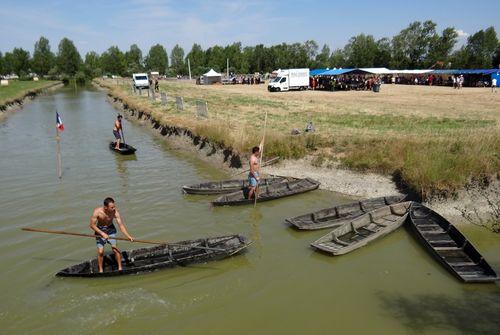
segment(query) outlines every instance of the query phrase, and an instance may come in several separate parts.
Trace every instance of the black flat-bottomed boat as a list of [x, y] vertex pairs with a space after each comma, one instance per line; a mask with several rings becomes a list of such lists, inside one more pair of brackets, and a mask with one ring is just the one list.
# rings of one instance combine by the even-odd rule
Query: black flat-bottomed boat
[[120, 143], [119, 149], [116, 149], [116, 142], [110, 142], [109, 147], [112, 150], [123, 155], [131, 155], [135, 153], [136, 152], [136, 148], [132, 147], [132, 146], [125, 143]]
[[[297, 179], [290, 181], [285, 181], [260, 187], [259, 194], [257, 198], [257, 202], [261, 202], [273, 200], [306, 192], [314, 190], [318, 188], [320, 184], [319, 182], [309, 178]], [[249, 199], [248, 188], [240, 191], [220, 196], [212, 202], [212, 205], [216, 206], [253, 204], [255, 200], [253, 196]]]
[[[240, 180], [233, 180], [215, 181], [186, 186], [182, 186], [183, 192], [187, 194], [208, 195], [222, 194], [231, 193], [243, 190], [249, 186], [248, 179], [242, 179]], [[261, 179], [259, 184], [262, 186], [266, 186], [272, 184], [281, 182], [286, 181], [294, 180], [296, 178], [274, 177], [270, 177], [268, 178]]]
[[464, 282], [492, 282], [500, 279], [495, 272], [483, 257], [458, 229], [439, 214], [424, 205], [417, 203], [413, 203], [410, 209], [410, 226], [420, 240], [424, 245], [448, 271]]
[[69, 267], [60, 271], [55, 275], [65, 277], [105, 277], [144, 273], [196, 263], [202, 263], [226, 258], [239, 253], [246, 249], [251, 242], [241, 235], [230, 235], [210, 238], [183, 241], [167, 245], [159, 245], [154, 247], [137, 249], [128, 251], [122, 251], [122, 271], [118, 271], [117, 264], [113, 253], [106, 254], [104, 258], [104, 272], [99, 274], [96, 258]]
[[285, 223], [290, 224], [291, 226], [300, 230], [314, 230], [338, 227], [345, 223], [370, 211], [386, 206], [404, 201], [407, 195], [394, 196], [380, 197], [357, 201], [332, 207], [290, 218], [285, 219]]

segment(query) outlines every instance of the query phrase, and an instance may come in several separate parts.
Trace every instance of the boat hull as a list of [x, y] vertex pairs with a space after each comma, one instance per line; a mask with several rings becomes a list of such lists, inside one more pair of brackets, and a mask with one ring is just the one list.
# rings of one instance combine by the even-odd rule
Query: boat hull
[[120, 143], [120, 149], [116, 149], [116, 142], [110, 142], [109, 146], [110, 150], [111, 150], [123, 155], [130, 155], [135, 154], [136, 150], [136, 148], [135, 148], [130, 145], [124, 143]]

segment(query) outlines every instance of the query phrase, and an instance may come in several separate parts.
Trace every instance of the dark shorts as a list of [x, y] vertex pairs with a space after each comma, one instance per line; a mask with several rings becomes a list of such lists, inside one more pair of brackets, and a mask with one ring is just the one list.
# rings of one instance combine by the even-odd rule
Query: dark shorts
[[104, 248], [104, 246], [108, 243], [112, 246], [116, 246], [117, 243], [115, 239], [117, 231], [114, 225], [109, 225], [111, 226], [99, 226], [97, 227], [105, 233], [109, 235], [109, 239], [106, 240], [96, 233], [96, 245], [98, 249]]
[[121, 139], [121, 135], [119, 131], [113, 130], [113, 134], [117, 140]]

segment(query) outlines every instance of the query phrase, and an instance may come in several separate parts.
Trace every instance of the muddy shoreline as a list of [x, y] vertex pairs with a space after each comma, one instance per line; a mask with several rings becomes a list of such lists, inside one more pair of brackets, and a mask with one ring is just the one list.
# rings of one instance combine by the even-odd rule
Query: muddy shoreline
[[[389, 176], [385, 176], [373, 173], [363, 173], [349, 170], [336, 166], [320, 167], [312, 165], [312, 156], [297, 160], [284, 160], [263, 169], [266, 174], [283, 175], [300, 178], [309, 177], [318, 180], [321, 184], [320, 188], [358, 199], [401, 194], [405, 192], [399, 188], [396, 181]], [[190, 130], [172, 125], [163, 124], [156, 120], [148, 113], [131, 108], [120, 98], [112, 95], [107, 88], [94, 84], [98, 89], [107, 92], [109, 102], [128, 119], [149, 127], [165, 139], [174, 149], [192, 152], [200, 158], [218, 168], [227, 172], [228, 176], [236, 174], [245, 170], [248, 164], [248, 156], [213, 143], [207, 139], [196, 135]], [[475, 211], [487, 219], [489, 207], [487, 200], [477, 198], [464, 190], [460, 190], [453, 199], [432, 198], [423, 203], [435, 210], [455, 223], [467, 223], [460, 210], [466, 208]], [[499, 183], [494, 182], [490, 186], [489, 193], [494, 193], [499, 187]], [[245, 178], [243, 172], [238, 178]], [[410, 200], [420, 200], [414, 197]]]

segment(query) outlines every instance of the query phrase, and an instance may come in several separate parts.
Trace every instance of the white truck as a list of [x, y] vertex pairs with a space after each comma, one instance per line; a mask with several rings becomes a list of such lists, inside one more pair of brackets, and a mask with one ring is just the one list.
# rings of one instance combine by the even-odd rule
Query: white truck
[[277, 91], [302, 90], [306, 90], [309, 86], [309, 68], [302, 68], [300, 69], [289, 69], [281, 70], [281, 69], [277, 71], [277, 77], [271, 80], [268, 85], [268, 91], [272, 92]]
[[149, 88], [149, 84], [148, 75], [145, 73], [136, 73], [134, 74], [133, 75], [133, 84], [135, 88], [147, 89]]

